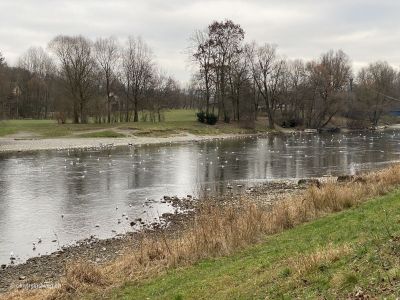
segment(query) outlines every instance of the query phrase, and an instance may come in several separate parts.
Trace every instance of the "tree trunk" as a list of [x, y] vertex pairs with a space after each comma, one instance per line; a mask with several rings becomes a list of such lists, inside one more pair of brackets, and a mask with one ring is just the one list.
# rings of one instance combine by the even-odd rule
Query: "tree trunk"
[[111, 123], [111, 103], [110, 103], [111, 101], [109, 97], [108, 96], [107, 111], [108, 109], [107, 114], [107, 122], [110, 123]]
[[136, 96], [134, 99], [134, 122], [138, 122], [138, 100]]
[[126, 102], [126, 106], [125, 110], [126, 110], [125, 122], [129, 122], [129, 100], [127, 97]]
[[209, 112], [209, 106], [210, 98], [210, 94], [209, 81], [208, 76], [207, 74], [205, 78], [206, 90], [206, 114], [210, 113]]
[[86, 121], [84, 115], [83, 103], [81, 101], [80, 106], [80, 119], [81, 123], [86, 123]]
[[275, 129], [273, 116], [270, 109], [269, 108], [267, 112], [268, 114], [268, 118], [269, 126], [268, 124], [269, 129], [274, 129], [274, 127]]
[[77, 124], [79, 123], [79, 111], [78, 106], [76, 102], [74, 102], [73, 109], [73, 113], [74, 123]]
[[107, 119], [108, 123], [111, 123], [111, 105], [110, 88], [110, 82], [108, 73], [106, 73], [106, 83], [107, 101]]

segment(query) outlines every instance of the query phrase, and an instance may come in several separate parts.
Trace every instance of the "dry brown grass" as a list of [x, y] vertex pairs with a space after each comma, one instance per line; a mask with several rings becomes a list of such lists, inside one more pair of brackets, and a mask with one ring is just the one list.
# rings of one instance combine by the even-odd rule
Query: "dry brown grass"
[[347, 254], [351, 253], [352, 249], [350, 245], [346, 244], [341, 245], [337, 246], [330, 244], [329, 246], [324, 248], [318, 249], [311, 253], [287, 259], [283, 265], [289, 266], [295, 276], [299, 277], [316, 268], [322, 265], [331, 263], [336, 261]]
[[[168, 237], [162, 234], [157, 238], [150, 238], [144, 236], [137, 250], [119, 258], [107, 266], [98, 267], [87, 263], [80, 263], [70, 266], [65, 277], [61, 280], [62, 287], [54, 291], [39, 291], [35, 294], [26, 293], [24, 299], [40, 299], [35, 297], [54, 299], [68, 298], [81, 292], [96, 291], [113, 287], [127, 281], [135, 281], [154, 276], [172, 267], [182, 266], [193, 263], [203, 258], [227, 255], [241, 248], [254, 243], [267, 234], [276, 233], [333, 212], [338, 212], [356, 205], [378, 195], [384, 194], [396, 188], [400, 183], [400, 165], [396, 165], [381, 171], [367, 174], [360, 179], [345, 184], [329, 183], [323, 185], [319, 188], [310, 186], [302, 195], [281, 200], [267, 210], [246, 199], [231, 205], [219, 205], [216, 201], [205, 200], [198, 212], [192, 225], [186, 230], [175, 237]], [[312, 255], [304, 259], [293, 261], [300, 273], [306, 270], [323, 260], [330, 260], [348, 250], [347, 248], [339, 249], [332, 248]]]
[[98, 288], [106, 288], [113, 283], [110, 277], [107, 273], [105, 269], [100, 268], [91, 263], [80, 262], [76, 262], [66, 267], [66, 275], [60, 280], [61, 287], [50, 292], [48, 291], [43, 291], [43, 298], [49, 300], [58, 299], [81, 298], [80, 295], [92, 291], [94, 286]]
[[23, 300], [27, 299], [32, 300], [36, 300], [51, 299], [49, 298], [53, 293], [49, 290], [15, 290], [1, 296], [0, 295], [0, 299], [5, 300]]

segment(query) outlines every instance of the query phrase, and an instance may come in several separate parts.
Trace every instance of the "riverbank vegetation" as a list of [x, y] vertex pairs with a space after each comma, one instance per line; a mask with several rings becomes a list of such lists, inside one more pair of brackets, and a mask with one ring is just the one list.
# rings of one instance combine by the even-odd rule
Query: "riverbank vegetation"
[[37, 299], [47, 296], [51, 299], [57, 298], [80, 297], [97, 299], [103, 297], [134, 299], [151, 298], [173, 299], [222, 298], [240, 297], [245, 298], [269, 296], [273, 298], [286, 296], [299, 297], [309, 296], [314, 297], [325, 295], [329, 298], [344, 297], [359, 293], [375, 296], [383, 294], [395, 295], [399, 280], [398, 242], [400, 230], [398, 217], [400, 210], [398, 187], [400, 183], [400, 166], [396, 165], [381, 171], [349, 179], [344, 183], [328, 182], [318, 186], [312, 186], [300, 195], [288, 197], [271, 205], [262, 206], [250, 201], [244, 195], [237, 204], [224, 199], [204, 199], [194, 219], [186, 229], [171, 236], [161, 234], [157, 238], [144, 236], [136, 250], [121, 257], [107, 266], [97, 266], [82, 261], [70, 264], [59, 289], [47, 291], [14, 292], [10, 297], [31, 297]]
[[183, 85], [165, 72], [156, 62], [153, 52], [143, 39], [130, 35], [123, 43], [112, 37], [91, 40], [83, 36], [57, 36], [49, 42], [47, 49], [31, 48], [19, 58], [16, 66], [10, 66], [0, 54], [0, 119], [52, 119], [61, 124], [68, 123], [124, 124], [132, 122], [136, 124], [161, 124], [167, 126], [167, 112], [174, 109], [186, 109], [195, 110], [212, 117], [213, 121], [225, 124], [234, 123], [232, 127], [253, 129], [259, 126], [272, 129], [277, 125], [285, 127], [321, 128], [332, 125], [331, 120], [336, 117], [345, 118], [347, 127], [358, 128], [377, 126], [389, 111], [396, 111], [396, 98], [400, 93], [400, 77], [398, 72], [386, 62], [373, 62], [354, 75], [350, 58], [341, 50], [335, 51], [331, 50], [312, 60], [288, 59], [271, 43], [247, 41], [245, 31], [240, 25], [230, 20], [212, 22], [205, 30], [199, 30], [192, 34], [190, 46], [187, 51], [194, 71], [190, 83]]
[[118, 299], [288, 299], [369, 299], [381, 298], [396, 299], [400, 292], [398, 287], [400, 280], [399, 241], [400, 230], [399, 219], [400, 206], [399, 204], [400, 194], [398, 191], [392, 194], [374, 199], [358, 207], [317, 220], [266, 238], [258, 245], [237, 252], [233, 255], [215, 259], [211, 258], [185, 268], [178, 268], [146, 281], [132, 282], [108, 292], [105, 298]]

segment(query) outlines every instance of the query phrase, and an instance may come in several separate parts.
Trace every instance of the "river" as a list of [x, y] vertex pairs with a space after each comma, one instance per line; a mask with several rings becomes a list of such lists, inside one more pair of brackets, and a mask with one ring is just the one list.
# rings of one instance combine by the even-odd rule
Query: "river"
[[[0, 264], [9, 263], [11, 251], [17, 258], [17, 262], [22, 262], [28, 258], [53, 252], [62, 245], [72, 245], [78, 240], [90, 237], [108, 238], [132, 230], [130, 222], [138, 217], [151, 223], [165, 212], [174, 212], [169, 204], [160, 202], [163, 195], [185, 196], [195, 194], [200, 188], [208, 190], [212, 193], [222, 193], [228, 184], [235, 186], [240, 183], [250, 185], [269, 180], [283, 179], [294, 180], [301, 178], [330, 175], [353, 174], [358, 171], [381, 168], [400, 159], [400, 131], [314, 135], [298, 133], [294, 134], [160, 145], [124, 147], [111, 150], [75, 151], [42, 151], [30, 153], [0, 154]], [[150, 205], [148, 200], [155, 200]]]

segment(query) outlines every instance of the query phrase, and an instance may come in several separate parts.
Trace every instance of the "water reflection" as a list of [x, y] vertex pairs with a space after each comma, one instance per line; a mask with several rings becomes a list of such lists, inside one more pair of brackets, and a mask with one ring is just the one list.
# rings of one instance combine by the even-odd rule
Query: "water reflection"
[[[125, 232], [131, 229], [129, 222], [138, 217], [151, 221], [163, 213], [172, 211], [171, 207], [158, 201], [151, 206], [145, 205], [146, 198], [158, 200], [165, 194], [183, 196], [194, 193], [201, 185], [216, 193], [222, 193], [228, 182], [255, 182], [280, 178], [297, 178], [348, 173], [353, 174], [359, 170], [378, 168], [399, 159], [400, 155], [399, 146], [400, 136], [398, 132], [362, 134], [356, 133], [330, 135], [316, 135], [298, 134], [260, 138], [252, 138], [173, 145], [135, 147], [106, 151], [39, 152], [32, 154], [3, 155], [0, 159], [0, 263], [8, 263], [11, 250], [22, 259], [56, 250], [59, 244], [70, 244], [77, 240], [93, 235], [103, 238], [110, 237], [116, 232]], [[33, 252], [32, 244], [39, 237], [44, 241]]]

